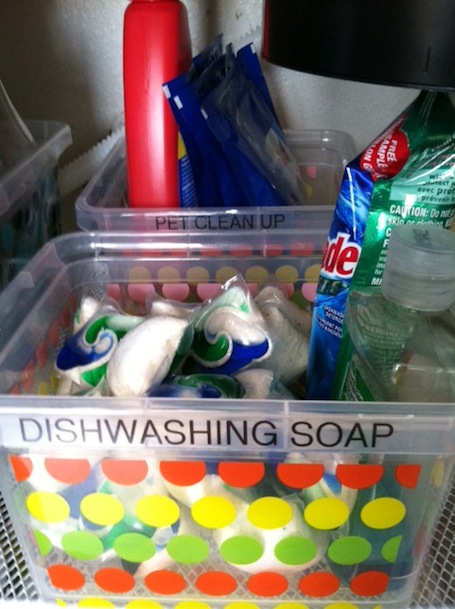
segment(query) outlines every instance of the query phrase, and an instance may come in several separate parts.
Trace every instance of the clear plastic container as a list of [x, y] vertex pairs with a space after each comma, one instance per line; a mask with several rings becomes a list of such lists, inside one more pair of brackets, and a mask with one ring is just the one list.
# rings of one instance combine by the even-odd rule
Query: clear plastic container
[[341, 131], [321, 130], [295, 131], [289, 130], [284, 134], [301, 168], [310, 205], [272, 208], [250, 207], [235, 209], [203, 208], [183, 209], [132, 209], [127, 206], [127, 187], [125, 145], [124, 139], [119, 140], [98, 172], [83, 191], [76, 202], [76, 218], [78, 226], [84, 230], [142, 230], [162, 232], [184, 231], [188, 230], [195, 231], [254, 230], [259, 229], [271, 230], [291, 228], [324, 228], [328, 230], [345, 165], [357, 154], [351, 136]]
[[4, 287], [10, 280], [39, 249], [46, 241], [60, 234], [60, 201], [57, 180], [58, 161], [62, 153], [71, 143], [71, 134], [69, 126], [55, 121], [25, 121], [37, 145], [36, 149], [26, 156], [14, 167], [0, 174], [0, 288]]
[[314, 295], [326, 230], [316, 231], [283, 231], [204, 234], [190, 236], [99, 232], [67, 235], [49, 242], [0, 296], [0, 488], [40, 596], [46, 600], [98, 606], [127, 606], [132, 600], [164, 607], [180, 605], [275, 607], [290, 603], [300, 607], [399, 608], [409, 607], [438, 515], [453, 476], [455, 451], [455, 405], [368, 403], [188, 399], [67, 397], [56, 394], [54, 361], [61, 342], [71, 332], [75, 313], [83, 295], [114, 297], [132, 312], [142, 310], [146, 295], [153, 291], [173, 299], [197, 301], [213, 296], [230, 275], [242, 272], [252, 292], [268, 277], [285, 285], [288, 296], [302, 307], [309, 307]]

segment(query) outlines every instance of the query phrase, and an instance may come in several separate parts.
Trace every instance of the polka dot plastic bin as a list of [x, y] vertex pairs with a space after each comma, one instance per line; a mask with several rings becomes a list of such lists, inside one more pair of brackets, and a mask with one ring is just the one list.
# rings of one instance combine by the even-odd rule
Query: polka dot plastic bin
[[0, 288], [4, 287], [39, 249], [45, 242], [61, 233], [60, 214], [60, 196], [57, 182], [58, 162], [61, 155], [71, 143], [71, 132], [67, 125], [53, 121], [28, 121], [27, 125], [36, 143], [36, 149], [25, 157], [14, 166], [0, 172]]
[[348, 609], [409, 607], [432, 533], [452, 479], [455, 451], [455, 412], [452, 405], [316, 403], [282, 400], [267, 401], [160, 398], [65, 397], [56, 393], [54, 360], [61, 341], [70, 331], [75, 313], [83, 295], [117, 298], [129, 311], [142, 311], [146, 295], [153, 291], [185, 302], [211, 298], [229, 276], [242, 272], [253, 294], [265, 279], [273, 278], [300, 307], [312, 306], [325, 231], [285, 232], [231, 233], [229, 241], [196, 235], [184, 239], [127, 233], [82, 233], [61, 237], [48, 243], [0, 296], [0, 487], [41, 598], [63, 606], [198, 609], [216, 608], [231, 609]]
[[250, 207], [222, 210], [213, 207], [167, 210], [152, 209], [148, 210], [128, 209], [125, 146], [124, 138], [119, 139], [99, 171], [92, 179], [76, 201], [76, 218], [78, 226], [84, 230], [145, 230], [159, 232], [191, 231], [210, 232], [238, 230], [277, 230], [290, 228], [309, 229], [329, 228], [334, 206], [342, 179], [345, 165], [355, 157], [356, 149], [351, 136], [344, 132], [331, 130], [316, 130], [296, 131], [286, 130], [287, 141], [300, 167], [309, 205], [280, 207]]

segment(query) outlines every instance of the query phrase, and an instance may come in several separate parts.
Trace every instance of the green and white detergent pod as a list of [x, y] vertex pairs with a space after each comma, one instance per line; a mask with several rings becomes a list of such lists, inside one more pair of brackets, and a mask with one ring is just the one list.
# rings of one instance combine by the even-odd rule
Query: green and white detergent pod
[[449, 229], [455, 212], [455, 109], [449, 95], [441, 92], [429, 91], [420, 93], [416, 99], [370, 146], [347, 165], [336, 204], [321, 269], [314, 307], [306, 385], [306, 400], [338, 399], [338, 388], [343, 384], [343, 351], [347, 346], [342, 345], [343, 323], [348, 295], [351, 289], [378, 290], [381, 283], [388, 243], [391, 233], [396, 226], [406, 223], [434, 223]]

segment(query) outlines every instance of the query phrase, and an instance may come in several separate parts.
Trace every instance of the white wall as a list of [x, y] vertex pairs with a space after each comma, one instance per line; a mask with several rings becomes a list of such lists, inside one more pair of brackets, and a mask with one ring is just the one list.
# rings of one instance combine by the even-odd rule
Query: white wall
[[[64, 121], [71, 126], [74, 143], [61, 160], [68, 163], [106, 136], [122, 112], [122, 36], [123, 14], [128, 0], [0, 0], [0, 77], [23, 118], [53, 119]], [[264, 69], [283, 127], [296, 128], [327, 128], [347, 131], [353, 136], [359, 149], [365, 147], [416, 95], [416, 91], [329, 79], [288, 70], [264, 63]], [[218, 33], [223, 32], [225, 42], [247, 41], [254, 38], [259, 42], [262, 17], [262, 0], [184, 0], [189, 12], [194, 54]]]

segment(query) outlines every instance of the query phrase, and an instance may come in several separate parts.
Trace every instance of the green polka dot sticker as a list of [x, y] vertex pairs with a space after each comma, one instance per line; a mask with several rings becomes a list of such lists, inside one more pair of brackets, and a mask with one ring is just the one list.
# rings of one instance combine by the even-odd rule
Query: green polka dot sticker
[[48, 537], [45, 534], [38, 530], [34, 530], [33, 532], [37, 545], [39, 551], [42, 556], [48, 555], [52, 550], [52, 544]]
[[328, 557], [335, 563], [340, 565], [349, 566], [359, 564], [367, 559], [371, 553], [371, 544], [365, 538], [354, 536], [346, 536], [338, 539], [331, 543], [328, 549]]
[[100, 556], [103, 553], [104, 549], [102, 541], [95, 535], [91, 533], [82, 531], [73, 531], [62, 536], [62, 548], [68, 555], [82, 561], [89, 561], [94, 560]]
[[196, 536], [190, 535], [180, 535], [170, 539], [167, 545], [167, 551], [170, 557], [178, 563], [188, 565], [201, 563], [207, 559], [209, 554], [209, 546], [206, 541]]
[[260, 542], [252, 537], [244, 536], [235, 536], [224, 541], [220, 547], [220, 556], [227, 562], [234, 565], [248, 565], [254, 563], [262, 557], [263, 553], [263, 548]]
[[119, 535], [113, 542], [113, 549], [120, 558], [131, 563], [141, 563], [151, 559], [155, 554], [156, 550], [152, 541], [144, 535], [139, 533], [132, 532]]
[[387, 562], [392, 563], [396, 561], [402, 540], [402, 535], [397, 536], [393, 537], [383, 544], [381, 552], [382, 556]]
[[292, 536], [279, 541], [274, 549], [275, 556], [279, 561], [286, 565], [295, 566], [304, 565], [311, 562], [316, 558], [318, 551], [317, 545], [310, 539], [299, 536]]

